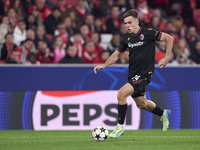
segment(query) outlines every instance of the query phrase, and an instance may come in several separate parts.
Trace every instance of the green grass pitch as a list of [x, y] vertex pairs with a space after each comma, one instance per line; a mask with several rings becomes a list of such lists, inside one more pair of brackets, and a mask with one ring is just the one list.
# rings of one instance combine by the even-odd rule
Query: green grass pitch
[[194, 130], [192, 129], [188, 130], [184, 129], [178, 130], [174, 130], [170, 129], [166, 132], [164, 132], [160, 129], [158, 130], [139, 130], [125, 131], [124, 135], [116, 139], [109, 138], [104, 142], [96, 142], [92, 137], [92, 131], [77, 131], [79, 130], [73, 131], [34, 131], [8, 130], [0, 131], [0, 150], [200, 150], [200, 130]]

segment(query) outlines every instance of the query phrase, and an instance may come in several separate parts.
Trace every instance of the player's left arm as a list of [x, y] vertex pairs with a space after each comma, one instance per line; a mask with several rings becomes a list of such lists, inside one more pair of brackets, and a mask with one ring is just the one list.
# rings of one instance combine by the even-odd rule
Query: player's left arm
[[166, 50], [165, 57], [161, 60], [159, 66], [161, 67], [159, 68], [164, 68], [167, 64], [169, 62], [172, 49], [173, 45], [173, 37], [166, 33], [162, 32], [162, 34], [160, 40], [161, 41], [167, 42], [166, 43]]

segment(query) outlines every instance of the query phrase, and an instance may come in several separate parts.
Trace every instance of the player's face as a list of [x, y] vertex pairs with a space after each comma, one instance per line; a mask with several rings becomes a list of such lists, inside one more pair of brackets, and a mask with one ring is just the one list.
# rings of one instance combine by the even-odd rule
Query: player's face
[[126, 28], [129, 34], [130, 33], [136, 33], [137, 32], [137, 28], [139, 23], [138, 19], [134, 18], [131, 16], [124, 18], [124, 22], [126, 26]]

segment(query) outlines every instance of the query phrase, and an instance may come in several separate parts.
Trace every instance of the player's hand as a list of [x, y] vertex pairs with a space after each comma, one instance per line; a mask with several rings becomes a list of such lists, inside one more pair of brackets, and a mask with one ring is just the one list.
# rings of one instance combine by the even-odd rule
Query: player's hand
[[162, 59], [159, 64], [160, 68], [162, 69], [166, 66], [169, 61], [170, 58], [168, 58], [166, 57]]
[[97, 74], [97, 70], [100, 70], [106, 68], [102, 65], [99, 65], [94, 68], [94, 73]]

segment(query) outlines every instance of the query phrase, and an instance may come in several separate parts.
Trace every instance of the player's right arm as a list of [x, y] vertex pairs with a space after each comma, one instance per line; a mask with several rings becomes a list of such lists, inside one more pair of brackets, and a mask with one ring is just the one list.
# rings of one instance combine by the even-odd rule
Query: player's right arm
[[119, 58], [122, 53], [117, 50], [108, 58], [108, 59], [104, 64], [96, 66], [94, 69], [94, 72], [96, 75], [97, 71], [98, 70], [99, 70], [103, 69], [108, 66], [116, 62]]

